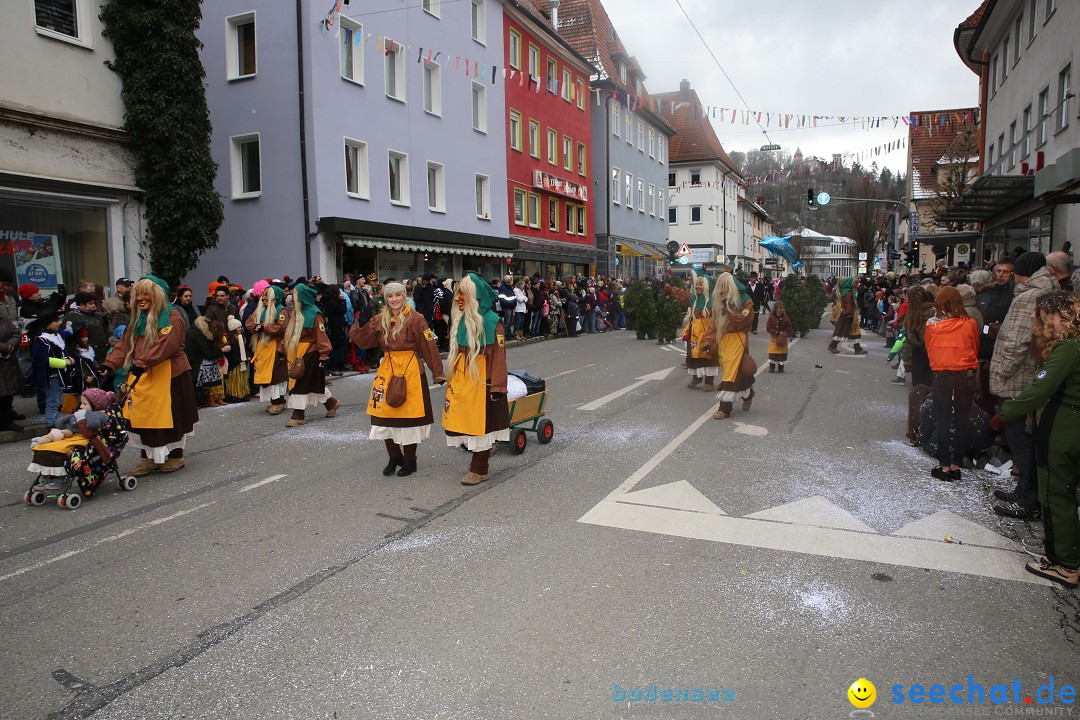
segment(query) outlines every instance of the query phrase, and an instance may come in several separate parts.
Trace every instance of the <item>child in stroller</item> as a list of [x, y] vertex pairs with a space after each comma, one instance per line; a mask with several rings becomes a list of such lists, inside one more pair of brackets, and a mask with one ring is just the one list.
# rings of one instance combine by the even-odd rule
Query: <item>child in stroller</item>
[[[56, 497], [58, 506], [74, 509], [78, 507], [83, 496], [91, 497], [106, 478], [110, 470], [116, 474], [122, 490], [133, 490], [137, 482], [132, 477], [120, 477], [117, 467], [117, 460], [127, 441], [127, 433], [121, 411], [123, 395], [119, 400], [114, 393], [97, 388], [88, 388], [80, 395], [80, 407], [74, 414], [58, 416], [56, 427], [44, 435], [32, 440], [33, 459], [27, 470], [36, 474], [35, 479], [24, 498], [28, 505], [42, 505], [49, 496]], [[69, 492], [73, 483], [77, 485], [77, 492]]]

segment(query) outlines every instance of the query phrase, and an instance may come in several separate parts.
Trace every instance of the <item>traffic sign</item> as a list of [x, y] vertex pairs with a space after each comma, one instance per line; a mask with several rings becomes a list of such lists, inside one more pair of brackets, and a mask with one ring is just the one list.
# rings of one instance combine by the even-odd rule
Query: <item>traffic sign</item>
[[862, 261], [866, 261], [867, 259], [867, 255], [869, 255], [865, 252], [859, 252], [858, 255], [858, 260]]
[[687, 257], [693, 254], [691, 250], [688, 245], [684, 241], [676, 254], [680, 256]]
[[683, 265], [689, 264], [689, 256], [681, 256], [679, 259], [679, 263]]
[[816, 199], [818, 205], [827, 205], [830, 201], [831, 197], [827, 192], [819, 192]]

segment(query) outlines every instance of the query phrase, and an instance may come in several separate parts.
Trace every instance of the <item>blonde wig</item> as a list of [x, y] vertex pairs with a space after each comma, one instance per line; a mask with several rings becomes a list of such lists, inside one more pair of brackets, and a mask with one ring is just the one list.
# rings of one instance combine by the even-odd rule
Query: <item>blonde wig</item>
[[[463, 322], [468, 344], [464, 349], [470, 374], [478, 382], [483, 382], [475, 359], [485, 348], [485, 332], [484, 323], [479, 311], [476, 287], [470, 275], [465, 275], [457, 285], [457, 289], [451, 310], [451, 325], [449, 333], [450, 347], [448, 363], [451, 367], [462, 350], [458, 342], [458, 332]], [[464, 308], [459, 308], [457, 300], [458, 295], [464, 297]]]
[[[265, 300], [266, 304], [256, 309], [259, 319], [259, 324], [268, 321], [272, 321], [276, 319], [281, 309], [277, 307], [276, 295], [269, 286], [263, 292], [261, 296], [261, 300]], [[265, 331], [256, 334], [256, 339], [255, 344], [256, 350], [260, 349], [268, 343], [274, 341]]]
[[[710, 288], [705, 275], [698, 275], [696, 271], [692, 269], [691, 272], [692, 278], [690, 286], [690, 294], [688, 306], [683, 322], [684, 327], [688, 326], [695, 318], [695, 311], [694, 307], [696, 294], [700, 290], [704, 293], [708, 293]], [[707, 318], [711, 317], [713, 313], [710, 307], [706, 307], [702, 312], [702, 317]]]
[[[394, 322], [395, 315], [387, 301], [380, 312], [380, 320], [384, 338], [396, 338], [402, 331], [406, 324], [403, 320], [399, 322]], [[406, 287], [400, 283], [394, 282], [384, 286], [383, 295], [386, 299], [393, 295], [400, 295], [406, 298], [407, 294]], [[398, 314], [403, 317], [408, 307], [407, 299]]]
[[159, 318], [163, 312], [167, 315], [171, 312], [170, 304], [164, 292], [158, 284], [144, 277], [135, 284], [132, 292], [131, 317], [126, 341], [127, 345], [124, 365], [129, 368], [133, 359], [137, 337], [134, 331], [140, 311], [137, 306], [137, 297], [144, 295], [149, 295], [151, 300], [150, 305], [146, 312], [145, 325], [146, 333], [140, 341], [140, 349], [143, 353], [147, 353], [156, 345], [160, 338], [158, 327]]
[[741, 314], [743, 310], [743, 304], [740, 298], [739, 289], [730, 273], [724, 272], [718, 277], [714, 287], [712, 301], [717, 342], [724, 336], [728, 322], [729, 316], [733, 314]]

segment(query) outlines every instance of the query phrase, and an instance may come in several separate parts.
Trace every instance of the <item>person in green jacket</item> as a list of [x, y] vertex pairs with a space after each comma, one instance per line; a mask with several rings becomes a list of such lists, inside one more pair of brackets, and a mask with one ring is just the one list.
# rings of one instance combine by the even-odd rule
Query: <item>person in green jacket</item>
[[1060, 291], [1047, 294], [1037, 303], [1035, 338], [1044, 363], [1031, 384], [1016, 397], [1006, 401], [991, 422], [991, 428], [1000, 429], [1006, 424], [1042, 409], [1035, 440], [1038, 493], [1044, 524], [1046, 556], [1039, 561], [1026, 563], [1026, 570], [1070, 588], [1077, 588], [1080, 563], [1080, 519], [1077, 514], [1077, 488], [1080, 483], [1080, 445], [1076, 441], [1080, 434], [1080, 295]]

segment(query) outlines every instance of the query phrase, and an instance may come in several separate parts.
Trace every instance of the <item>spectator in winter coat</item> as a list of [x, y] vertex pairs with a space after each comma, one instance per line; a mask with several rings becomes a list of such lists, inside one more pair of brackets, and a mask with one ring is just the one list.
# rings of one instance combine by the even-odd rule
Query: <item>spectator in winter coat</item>
[[7, 268], [0, 268], [0, 431], [22, 430], [15, 422], [17, 418], [13, 406], [14, 396], [21, 391], [23, 383], [23, 375], [19, 367], [17, 355], [21, 338], [21, 334], [16, 324], [17, 313], [12, 290], [13, 275]]
[[75, 362], [68, 352], [66, 340], [59, 332], [60, 319], [58, 314], [54, 311], [40, 315], [31, 324], [31, 331], [35, 336], [32, 346], [32, 362], [31, 379], [34, 387], [45, 390], [45, 426], [50, 429], [54, 427], [59, 413], [64, 392], [71, 384], [71, 369]]
[[498, 302], [497, 312], [501, 313], [504, 326], [507, 332], [512, 334], [514, 320], [517, 304], [517, 299], [511, 284], [513, 280], [512, 275], [506, 275], [503, 281], [498, 288], [497, 302]]

